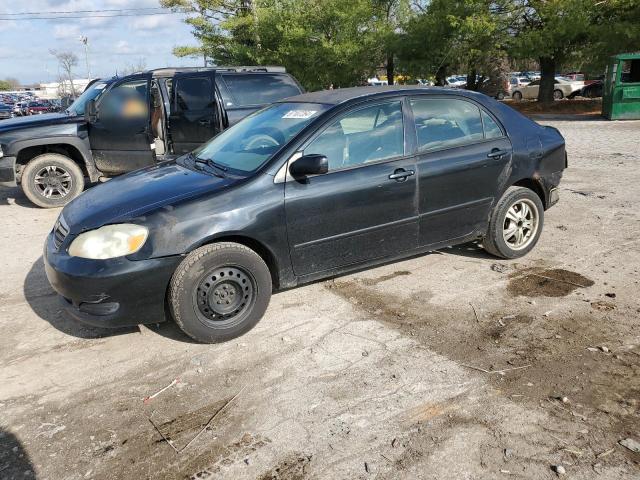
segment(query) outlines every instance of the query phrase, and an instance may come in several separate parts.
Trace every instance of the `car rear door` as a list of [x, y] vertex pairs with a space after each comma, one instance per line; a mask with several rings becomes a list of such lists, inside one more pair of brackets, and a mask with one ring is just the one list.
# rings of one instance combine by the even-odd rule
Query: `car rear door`
[[295, 274], [303, 276], [386, 257], [417, 248], [417, 219], [415, 158], [405, 154], [412, 147], [405, 144], [407, 121], [403, 116], [403, 99], [394, 100], [370, 104], [353, 109], [337, 117], [303, 148], [304, 154], [321, 154], [329, 159], [329, 173], [313, 176], [302, 179], [288, 179], [285, 188], [285, 207], [291, 256]]
[[419, 246], [426, 246], [448, 243], [456, 239], [462, 239], [476, 232], [484, 231], [490, 210], [500, 189], [499, 184], [511, 162], [512, 146], [504, 131], [495, 118], [474, 102], [458, 97], [448, 96], [444, 97], [423, 96], [412, 98], [410, 102], [415, 122], [418, 153], [417, 159], [419, 230]]
[[97, 106], [98, 110], [98, 117], [96, 121], [87, 125], [90, 145], [97, 168], [102, 172], [108, 175], [120, 174], [153, 164], [155, 160], [155, 154], [151, 145], [152, 141], [149, 112], [150, 99], [149, 95], [150, 75], [146, 74], [130, 76], [116, 83], [101, 97]]
[[173, 153], [180, 155], [191, 151], [219, 133], [218, 111], [215, 96], [215, 88], [214, 71], [205, 71], [201, 72], [188, 72], [176, 74], [173, 78], [170, 91], [171, 99], [171, 108], [168, 124]]

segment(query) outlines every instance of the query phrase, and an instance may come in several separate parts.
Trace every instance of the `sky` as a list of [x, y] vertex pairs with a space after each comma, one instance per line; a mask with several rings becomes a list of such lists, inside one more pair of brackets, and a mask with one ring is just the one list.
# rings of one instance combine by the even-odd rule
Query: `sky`
[[[92, 77], [110, 77], [127, 66], [138, 65], [141, 61], [149, 68], [202, 65], [202, 59], [177, 58], [171, 53], [174, 47], [180, 45], [196, 45], [189, 26], [183, 23], [184, 14], [142, 15], [138, 12], [122, 12], [136, 15], [125, 17], [100, 18], [96, 15], [112, 15], [112, 13], [93, 13], [91, 18], [43, 20], [21, 20], [0, 21], [0, 79], [14, 77], [24, 84], [57, 81], [59, 74], [58, 63], [49, 50], [72, 51], [77, 55], [79, 60], [74, 72], [76, 78], [87, 78], [84, 46], [80, 40], [81, 35], [87, 37], [89, 46], [89, 69]], [[0, 0], [0, 18], [12, 18], [6, 14], [37, 12], [43, 14], [47, 12], [160, 7], [157, 0]]]

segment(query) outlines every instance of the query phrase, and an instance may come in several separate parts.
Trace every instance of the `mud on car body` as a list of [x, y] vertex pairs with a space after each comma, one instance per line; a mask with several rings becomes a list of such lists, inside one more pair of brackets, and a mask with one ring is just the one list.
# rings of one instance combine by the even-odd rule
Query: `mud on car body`
[[224, 341], [249, 331], [265, 313], [272, 292], [442, 247], [480, 238], [488, 252], [503, 258], [518, 258], [532, 249], [541, 235], [545, 210], [558, 201], [557, 188], [566, 165], [565, 141], [557, 130], [538, 125], [507, 106], [481, 94], [466, 91], [415, 87], [367, 87], [310, 93], [280, 101], [244, 119], [192, 153], [167, 162], [125, 175], [87, 191], [64, 208], [44, 247], [46, 273], [54, 289], [62, 295], [68, 313], [79, 320], [102, 327], [161, 322], [168, 312], [188, 335], [202, 342]]
[[48, 113], [3, 121], [0, 127], [0, 185], [13, 186], [20, 183], [29, 200], [41, 207], [63, 206], [82, 192], [86, 181], [95, 182], [173, 158], [190, 151], [242, 118], [271, 102], [301, 93], [300, 84], [280, 67], [217, 67], [209, 68], [159, 69], [118, 78], [93, 81], [79, 98], [63, 113]]

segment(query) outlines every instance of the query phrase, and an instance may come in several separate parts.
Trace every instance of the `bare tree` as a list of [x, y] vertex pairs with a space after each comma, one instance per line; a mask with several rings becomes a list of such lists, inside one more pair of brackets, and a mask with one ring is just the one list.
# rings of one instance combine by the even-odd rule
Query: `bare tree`
[[138, 73], [144, 71], [147, 67], [146, 60], [144, 57], [140, 57], [136, 62], [130, 63], [127, 64], [122, 71], [122, 75], [129, 75], [134, 73]]
[[78, 65], [78, 57], [72, 52], [68, 51], [64, 51], [50, 50], [50, 53], [58, 60], [59, 66], [63, 73], [63, 78], [68, 79], [70, 86], [70, 96], [75, 98], [77, 94], [73, 81], [73, 68]]

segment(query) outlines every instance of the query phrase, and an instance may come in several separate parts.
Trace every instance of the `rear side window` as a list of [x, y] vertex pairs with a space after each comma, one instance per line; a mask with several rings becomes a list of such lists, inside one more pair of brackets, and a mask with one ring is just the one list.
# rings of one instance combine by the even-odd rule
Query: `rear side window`
[[298, 95], [301, 91], [299, 87], [292, 78], [287, 75], [263, 74], [252, 74], [225, 74], [221, 75], [222, 79], [228, 90], [228, 95], [222, 95], [230, 98], [224, 98], [226, 106], [237, 106], [260, 105], [272, 103], [288, 97]]
[[502, 130], [500, 128], [497, 124], [486, 112], [482, 111], [482, 119], [484, 128], [485, 138], [488, 139], [498, 138], [503, 136]]
[[212, 89], [209, 79], [200, 77], [192, 78], [180, 78], [176, 83], [176, 99], [177, 107], [183, 111], [192, 111], [203, 110], [211, 107]]
[[472, 103], [456, 99], [412, 99], [411, 104], [415, 120], [419, 150], [432, 150], [463, 145], [476, 142], [484, 139], [483, 128], [480, 109]]
[[636, 83], [640, 82], [640, 59], [635, 59], [633, 60], [626, 60], [622, 62], [622, 66], [620, 79], [621, 83]]

